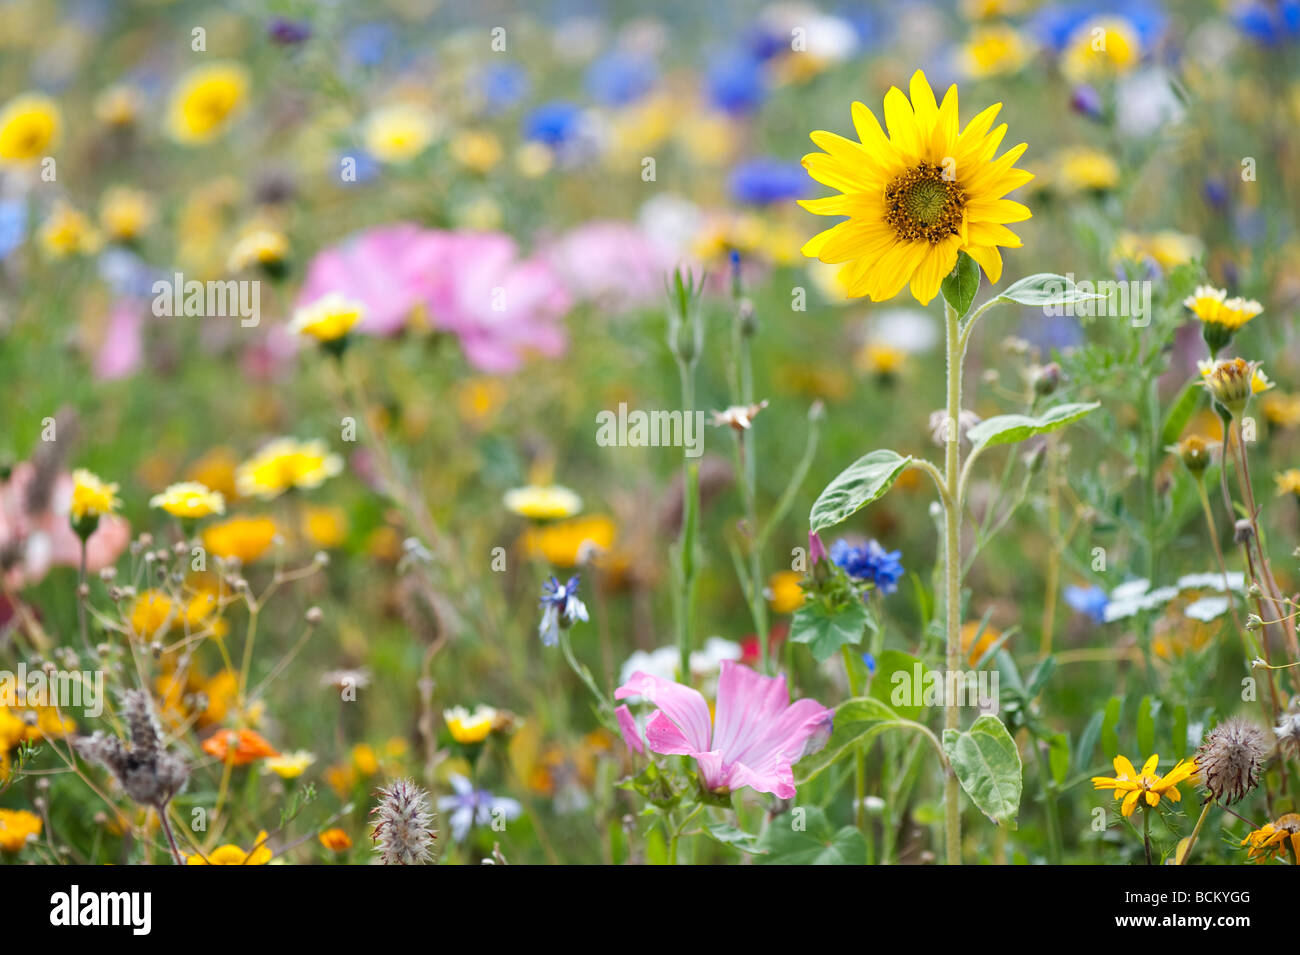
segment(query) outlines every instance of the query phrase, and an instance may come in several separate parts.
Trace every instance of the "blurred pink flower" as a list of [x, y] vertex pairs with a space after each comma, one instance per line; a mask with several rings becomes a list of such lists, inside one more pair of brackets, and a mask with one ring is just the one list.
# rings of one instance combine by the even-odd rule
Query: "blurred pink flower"
[[561, 321], [573, 301], [553, 268], [540, 258], [520, 259], [515, 241], [501, 233], [443, 232], [405, 223], [369, 229], [318, 254], [311, 263], [296, 304], [305, 306], [332, 291], [365, 303], [368, 313], [357, 329], [369, 334], [390, 335], [402, 330], [415, 307], [424, 306], [432, 326], [456, 335], [469, 362], [482, 372], [513, 372], [531, 351], [551, 358], [563, 354], [567, 343]]
[[141, 365], [143, 356], [143, 328], [145, 320], [147, 305], [135, 299], [125, 298], [114, 302], [109, 314], [108, 323], [103, 342], [95, 358], [93, 375], [100, 380], [116, 380], [133, 374]]
[[[790, 705], [784, 676], [768, 677], [733, 661], [722, 662], [714, 719], [703, 696], [695, 689], [639, 671], [615, 691], [615, 698], [643, 697], [658, 707], [645, 726], [645, 744], [651, 751], [664, 755], [687, 755], [696, 759], [703, 784], [711, 791], [727, 791], [747, 787], [785, 799], [796, 796], [791, 764], [824, 745], [831, 731], [833, 712], [812, 700], [803, 698]], [[629, 747], [638, 748], [639, 736], [627, 737], [632, 715], [620, 706], [619, 723]]]
[[584, 224], [557, 238], [541, 253], [557, 270], [573, 293], [579, 298], [616, 311], [660, 303], [664, 295], [665, 277], [677, 260], [668, 244], [656, 240], [634, 224], [617, 221], [598, 221]]
[[[52, 566], [79, 566], [82, 543], [70, 527], [69, 514], [73, 485], [72, 476], [64, 472], [56, 475], [48, 506], [43, 512], [31, 513], [28, 509], [28, 487], [37, 474], [31, 462], [22, 462], [14, 467], [8, 480], [0, 485], [0, 554], [13, 555], [15, 561], [4, 573], [6, 586], [16, 589], [39, 582]], [[88, 572], [93, 573], [116, 562], [129, 543], [129, 524], [118, 516], [104, 516], [86, 544]]]

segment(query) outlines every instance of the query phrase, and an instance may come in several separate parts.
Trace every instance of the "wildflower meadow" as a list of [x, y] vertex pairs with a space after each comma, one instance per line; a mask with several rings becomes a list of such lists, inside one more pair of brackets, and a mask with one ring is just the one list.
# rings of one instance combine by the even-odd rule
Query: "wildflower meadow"
[[0, 0], [0, 866], [345, 865], [1069, 865], [1286, 867], [1300, 864], [1300, 12], [1296, 0], [625, 2]]

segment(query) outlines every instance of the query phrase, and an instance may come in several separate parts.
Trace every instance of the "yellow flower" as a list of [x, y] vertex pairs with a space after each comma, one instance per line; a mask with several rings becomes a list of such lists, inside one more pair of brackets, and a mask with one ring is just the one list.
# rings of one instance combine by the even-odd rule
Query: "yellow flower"
[[352, 841], [345, 831], [340, 828], [331, 828], [320, 833], [318, 838], [322, 846], [334, 852], [344, 852], [353, 846]]
[[281, 754], [266, 758], [263, 763], [263, 771], [272, 772], [283, 779], [297, 778], [316, 760], [315, 755], [305, 750], [299, 750], [294, 752]]
[[860, 144], [824, 131], [814, 132], [811, 139], [827, 152], [806, 155], [802, 163], [814, 179], [841, 190], [843, 194], [800, 203], [818, 215], [850, 217], [805, 243], [803, 253], [829, 263], [844, 263], [849, 295], [883, 301], [893, 297], [910, 283], [912, 295], [926, 305], [938, 294], [942, 280], [952, 271], [962, 250], [968, 253], [995, 283], [1001, 277], [1002, 261], [998, 246], [1018, 247], [1023, 243], [1004, 224], [1030, 218], [1028, 207], [1001, 197], [1032, 179], [1032, 174], [1013, 167], [1026, 148], [1024, 143], [993, 159], [1007, 126], [989, 132], [1001, 104], [985, 109], [959, 133], [957, 87], [952, 85], [938, 105], [923, 72], [918, 69], [910, 80], [911, 102], [899, 88], [891, 88], [883, 100], [888, 138], [870, 108], [855, 102], [852, 113]]
[[122, 502], [116, 497], [119, 487], [117, 483], [104, 483], [96, 475], [85, 469], [76, 469], [73, 473], [73, 489], [70, 510], [70, 516], [74, 522], [115, 512]]
[[520, 174], [529, 179], [537, 179], [549, 172], [554, 162], [554, 155], [548, 147], [538, 142], [530, 142], [521, 146], [515, 156], [516, 167]]
[[228, 559], [235, 558], [243, 564], [252, 563], [264, 555], [271, 546], [279, 530], [274, 520], [267, 517], [253, 517], [237, 516], [211, 525], [204, 529], [202, 537], [205, 548], [214, 556]]
[[1258, 362], [1246, 362], [1241, 357], [1220, 361], [1198, 361], [1198, 366], [1204, 385], [1216, 401], [1235, 416], [1240, 416], [1251, 396], [1271, 389], [1274, 385], [1261, 370]]
[[1225, 290], [1200, 285], [1183, 303], [1202, 323], [1203, 337], [1212, 354], [1216, 354], [1230, 342], [1235, 332], [1261, 312], [1264, 307], [1258, 302], [1237, 297], [1228, 300]]
[[500, 379], [489, 376], [478, 376], [457, 383], [455, 395], [457, 410], [463, 422], [475, 428], [480, 428], [489, 424], [506, 400], [508, 393], [506, 386]]
[[306, 537], [316, 548], [331, 549], [341, 546], [345, 539], [348, 531], [347, 512], [341, 507], [321, 507], [314, 506], [303, 509], [303, 529]]
[[800, 583], [802, 575], [793, 571], [781, 571], [772, 574], [768, 580], [768, 603], [775, 614], [789, 614], [799, 609], [804, 604], [804, 592]]
[[168, 112], [168, 125], [171, 136], [181, 144], [192, 145], [208, 143], [220, 136], [242, 109], [247, 98], [250, 82], [247, 70], [238, 63], [216, 63], [195, 68], [184, 75], [173, 92]]
[[1248, 858], [1252, 861], [1265, 861], [1273, 857], [1282, 855], [1289, 847], [1296, 864], [1300, 864], [1300, 816], [1295, 813], [1286, 813], [1277, 819], [1250, 833], [1239, 844], [1243, 846], [1249, 845]]
[[139, 594], [132, 603], [128, 618], [133, 634], [151, 641], [172, 623], [175, 615], [173, 602], [164, 592], [152, 588]]
[[378, 772], [379, 768], [378, 758], [370, 745], [362, 743], [354, 746], [351, 752], [353, 764], [356, 770], [364, 776], [371, 776]]
[[966, 74], [973, 78], [983, 78], [1017, 72], [1028, 61], [1033, 52], [1033, 45], [1024, 34], [1005, 23], [974, 28], [969, 40], [960, 49], [958, 58]]
[[472, 713], [462, 706], [457, 706], [444, 711], [444, 719], [453, 739], [462, 744], [471, 744], [481, 742], [490, 734], [499, 714], [493, 707], [479, 704]]
[[200, 854], [186, 856], [186, 865], [265, 865], [272, 859], [272, 853], [266, 845], [268, 834], [264, 830], [259, 832], [252, 849], [246, 852], [238, 846], [231, 844], [223, 845], [206, 854], [206, 858]]
[[1300, 469], [1296, 469], [1292, 468], [1276, 475], [1275, 478], [1278, 488], [1277, 492], [1279, 496], [1290, 493], [1300, 497]]
[[855, 365], [861, 371], [886, 378], [896, 375], [902, 368], [908, 355], [903, 350], [881, 342], [869, 342], [861, 348], [855, 357]]
[[48, 218], [42, 223], [38, 236], [41, 246], [49, 257], [57, 260], [73, 254], [95, 254], [101, 245], [100, 237], [90, 220], [82, 213], [64, 201], [59, 199]]
[[1293, 428], [1300, 424], [1300, 393], [1285, 395], [1279, 392], [1270, 392], [1261, 401], [1261, 409], [1266, 419], [1271, 423], [1283, 428]]
[[1118, 17], [1098, 17], [1081, 24], [1071, 36], [1063, 57], [1062, 70], [1072, 80], [1081, 80], [1085, 78], [1111, 76], [1128, 72], [1136, 65], [1141, 55], [1140, 41], [1136, 31], [1128, 20]]
[[1120, 169], [1114, 159], [1105, 152], [1085, 147], [1075, 147], [1059, 151], [1052, 159], [1053, 180], [1064, 193], [1075, 193], [1084, 191], [1103, 192], [1112, 189], [1119, 183]]
[[151, 507], [159, 508], [174, 516], [186, 519], [196, 519], [225, 512], [224, 496], [195, 481], [186, 481], [170, 485], [163, 492], [152, 497], [149, 503]]
[[422, 106], [410, 103], [398, 103], [381, 108], [370, 115], [365, 125], [364, 140], [368, 152], [382, 162], [393, 164], [406, 163], [421, 153], [433, 140], [437, 130], [435, 118], [429, 110]]
[[1121, 232], [1118, 237], [1115, 252], [1117, 258], [1140, 263], [1147, 259], [1154, 260], [1163, 270], [1169, 270], [1192, 261], [1202, 252], [1202, 247], [1199, 239], [1173, 230], [1164, 230], [1153, 234], [1140, 234], [1128, 231]]
[[117, 85], [104, 90], [96, 99], [94, 106], [94, 113], [99, 122], [109, 127], [126, 127], [134, 124], [138, 119], [144, 107], [144, 100], [139, 90], [134, 87], [123, 85]]
[[1195, 760], [1181, 760], [1164, 776], [1155, 775], [1159, 760], [1158, 755], [1153, 755], [1146, 761], [1140, 774], [1134, 770], [1132, 763], [1124, 756], [1116, 756], [1113, 761], [1116, 777], [1092, 777], [1095, 790], [1113, 789], [1114, 797], [1122, 800], [1121, 812], [1126, 817], [1131, 815], [1141, 799], [1145, 799], [1146, 806], [1155, 808], [1163, 796], [1173, 802], [1181, 801], [1181, 794], [1176, 785], [1194, 777], [1198, 770]]
[[297, 309], [290, 325], [290, 332], [313, 338], [322, 343], [334, 342], [344, 337], [365, 316], [366, 306], [362, 302], [350, 300], [337, 293], [329, 293], [308, 305]]
[[30, 164], [43, 158], [58, 142], [61, 135], [62, 123], [61, 111], [55, 101], [40, 94], [24, 93], [9, 101], [0, 111], [0, 166]]
[[16, 810], [0, 809], [0, 849], [16, 853], [25, 846], [28, 841], [39, 835], [42, 830], [42, 820], [34, 814], [25, 810]]
[[498, 164], [503, 152], [499, 139], [489, 132], [467, 130], [460, 133], [451, 141], [451, 155], [458, 163], [475, 172], [486, 173]]
[[293, 488], [306, 489], [319, 487], [325, 480], [340, 473], [344, 463], [339, 456], [330, 452], [322, 440], [301, 441], [287, 437], [277, 439], [267, 444], [251, 458], [240, 465], [236, 472], [236, 485], [241, 496], [271, 499]]
[[521, 538], [521, 545], [526, 555], [533, 558], [541, 557], [557, 567], [570, 568], [584, 562], [595, 554], [606, 552], [612, 547], [616, 533], [616, 526], [613, 520], [604, 515], [591, 515], [528, 528]]
[[233, 245], [227, 259], [227, 269], [232, 272], [239, 272], [254, 266], [258, 266], [274, 271], [284, 263], [289, 251], [288, 239], [283, 233], [275, 229], [254, 227]]
[[[963, 624], [960, 637], [962, 652], [966, 654], [970, 665], [974, 666], [982, 659], [984, 655], [1002, 636], [1001, 632], [990, 626], [985, 625], [982, 634], [980, 631], [981, 621], [969, 621]], [[975, 640], [978, 633], [979, 639]]]
[[117, 186], [107, 190], [101, 200], [99, 218], [102, 229], [113, 240], [127, 242], [137, 239], [155, 220], [155, 208], [152, 199], [144, 192], [129, 187]]
[[535, 520], [556, 520], [570, 517], [580, 511], [582, 506], [581, 498], [570, 489], [557, 485], [531, 485], [508, 491], [504, 498], [505, 507], [515, 514]]
[[237, 496], [234, 475], [239, 459], [229, 447], [219, 446], [209, 450], [193, 463], [184, 475], [187, 479], [197, 481], [229, 498]]

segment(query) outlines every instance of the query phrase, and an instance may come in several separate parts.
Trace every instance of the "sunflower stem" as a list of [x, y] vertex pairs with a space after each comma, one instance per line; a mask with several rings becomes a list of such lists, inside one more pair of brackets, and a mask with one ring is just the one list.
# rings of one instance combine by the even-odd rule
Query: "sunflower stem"
[[[959, 318], [954, 308], [945, 301], [946, 336], [947, 415], [945, 433], [945, 462], [944, 481], [947, 491], [944, 507], [945, 520], [946, 646], [947, 679], [951, 681], [960, 670], [960, 593], [961, 589], [960, 524], [962, 509], [960, 474], [960, 425], [962, 370], [965, 342], [960, 333]], [[953, 768], [948, 766], [945, 780], [945, 824], [946, 862], [951, 865], [961, 865], [960, 798], [958, 783]], [[960, 718], [954, 698], [945, 701], [944, 730], [957, 730]]]

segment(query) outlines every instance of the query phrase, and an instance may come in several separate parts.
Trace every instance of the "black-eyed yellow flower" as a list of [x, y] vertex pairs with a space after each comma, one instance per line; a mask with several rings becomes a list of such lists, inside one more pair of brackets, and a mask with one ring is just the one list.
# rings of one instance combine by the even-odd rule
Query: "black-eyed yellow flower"
[[169, 132], [173, 139], [185, 145], [197, 145], [210, 142], [222, 135], [246, 103], [250, 83], [248, 71], [239, 63], [221, 62], [194, 68], [183, 76], [172, 93], [167, 120]]
[[481, 742], [492, 732], [498, 718], [498, 710], [486, 705], [479, 705], [472, 712], [461, 706], [456, 706], [444, 711], [443, 716], [449, 731], [457, 743], [470, 744]]
[[186, 855], [186, 865], [264, 865], [271, 861], [272, 853], [266, 844], [268, 837], [267, 831], [260, 831], [257, 836], [251, 849], [246, 851], [234, 844], [225, 844], [205, 854]]
[[365, 303], [349, 299], [339, 293], [329, 293], [313, 302], [297, 309], [290, 325], [290, 332], [314, 339], [324, 345], [342, 340], [366, 314]]
[[0, 111], [0, 167], [32, 164], [43, 158], [59, 141], [62, 128], [62, 115], [57, 103], [42, 94], [24, 93], [9, 101]]
[[582, 502], [580, 496], [570, 489], [557, 485], [529, 485], [508, 491], [504, 497], [504, 503], [507, 509], [513, 513], [534, 520], [557, 520], [571, 517], [581, 510]]
[[222, 495], [195, 481], [186, 481], [170, 485], [161, 492], [150, 499], [150, 507], [159, 508], [172, 515], [184, 519], [191, 520], [225, 513], [225, 503]]
[[1192, 778], [1197, 772], [1196, 760], [1180, 760], [1169, 772], [1162, 776], [1156, 774], [1159, 759], [1158, 755], [1152, 755], [1145, 763], [1140, 773], [1135, 770], [1131, 762], [1125, 756], [1116, 756], [1113, 761], [1116, 777], [1093, 777], [1092, 781], [1096, 790], [1113, 789], [1115, 799], [1122, 799], [1121, 812], [1126, 817], [1131, 815], [1141, 800], [1145, 800], [1146, 807], [1155, 808], [1162, 797], [1176, 803], [1182, 799], [1177, 785]]
[[437, 132], [437, 122], [432, 112], [422, 105], [411, 103], [396, 103], [378, 109], [367, 118], [364, 131], [364, 140], [367, 151], [381, 162], [392, 164], [404, 164], [422, 153], [433, 140]]
[[323, 440], [299, 441], [289, 436], [271, 441], [236, 469], [236, 486], [241, 496], [272, 499], [291, 489], [312, 489], [320, 486], [325, 480], [340, 473], [344, 463], [338, 455], [330, 452]]
[[1300, 864], [1300, 814], [1288, 813], [1248, 834], [1241, 841], [1240, 845], [1249, 846], [1248, 857], [1251, 861], [1265, 861], [1284, 854], [1290, 848], [1293, 863]]
[[855, 367], [859, 370], [885, 380], [891, 380], [900, 373], [907, 360], [907, 354], [904, 350], [883, 342], [873, 341], [865, 344], [855, 355]]
[[826, 152], [806, 155], [802, 162], [811, 176], [843, 194], [800, 203], [813, 213], [850, 218], [810, 239], [803, 247], [804, 254], [829, 263], [843, 263], [849, 295], [882, 301], [893, 297], [909, 284], [916, 300], [928, 305], [964, 250], [997, 282], [1003, 269], [999, 247], [1018, 247], [1023, 243], [1005, 224], [1029, 219], [1030, 209], [1003, 196], [1034, 178], [1013, 165], [1027, 147], [1023, 143], [994, 158], [1007, 126], [990, 130], [1001, 104], [987, 108], [959, 130], [957, 87], [951, 86], [939, 104], [923, 72], [916, 70], [910, 83], [911, 99], [895, 86], [885, 95], [884, 108], [888, 137], [870, 109], [856, 102], [851, 111], [860, 143], [820, 130], [811, 139]]
[[122, 503], [116, 496], [120, 486], [115, 483], [106, 483], [93, 473], [85, 469], [76, 469], [73, 473], [73, 488], [70, 506], [70, 517], [74, 523], [108, 514], [113, 514]]
[[279, 530], [274, 520], [268, 517], [237, 516], [207, 526], [202, 533], [203, 544], [209, 553], [217, 557], [238, 559], [242, 564], [252, 563], [262, 557], [271, 547]]

